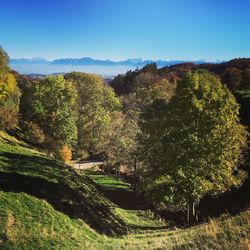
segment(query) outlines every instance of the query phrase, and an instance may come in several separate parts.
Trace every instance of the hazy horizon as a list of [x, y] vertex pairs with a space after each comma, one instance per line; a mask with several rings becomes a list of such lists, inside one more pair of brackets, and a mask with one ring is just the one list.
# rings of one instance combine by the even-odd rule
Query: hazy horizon
[[54, 65], [42, 64], [44, 65], [38, 64], [11, 64], [10, 62], [10, 67], [14, 70], [15, 70], [22, 74], [42, 74], [44, 75], [58, 73], [66, 73], [70, 72], [75, 71], [90, 73], [91, 73], [108, 77], [112, 77], [118, 74], [123, 74], [127, 72], [129, 70], [135, 70], [136, 68], [137, 67], [129, 66], [88, 66], [66, 65]]

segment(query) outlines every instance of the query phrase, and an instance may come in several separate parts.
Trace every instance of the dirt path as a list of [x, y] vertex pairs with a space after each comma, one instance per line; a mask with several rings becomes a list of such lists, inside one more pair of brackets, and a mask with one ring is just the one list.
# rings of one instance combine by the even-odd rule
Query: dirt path
[[96, 166], [100, 165], [104, 163], [100, 161], [82, 161], [80, 162], [72, 162], [72, 164], [75, 169], [79, 169], [84, 170], [89, 169], [94, 167], [98, 167]]

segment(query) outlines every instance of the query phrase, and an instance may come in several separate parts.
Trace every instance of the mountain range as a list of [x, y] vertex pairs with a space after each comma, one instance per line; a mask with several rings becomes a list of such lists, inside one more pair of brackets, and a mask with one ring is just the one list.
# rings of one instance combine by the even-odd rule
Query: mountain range
[[[158, 67], [162, 67], [181, 63], [188, 62], [192, 62], [196, 64], [199, 64], [208, 62], [208, 61], [204, 59], [194, 61], [190, 60], [145, 60], [141, 58], [135, 58], [118, 61], [108, 60], [94, 59], [90, 57], [84, 57], [82, 58], [63, 58], [57, 59], [50, 61], [43, 58], [30, 58], [10, 59], [10, 64], [37, 64], [58, 65], [67, 65], [88, 66], [125, 66], [142, 67], [150, 63], [156, 62], [154, 63], [156, 63]], [[222, 62], [220, 61], [216, 61], [216, 63], [218, 62]]]

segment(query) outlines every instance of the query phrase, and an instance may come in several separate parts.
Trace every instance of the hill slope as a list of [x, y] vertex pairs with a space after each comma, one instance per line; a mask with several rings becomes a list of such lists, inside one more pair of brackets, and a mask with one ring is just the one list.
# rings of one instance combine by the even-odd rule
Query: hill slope
[[210, 223], [187, 229], [170, 229], [168, 225], [155, 217], [152, 212], [141, 209], [139, 197], [135, 197], [127, 184], [98, 172], [88, 172], [78, 174], [72, 169], [53, 160], [30, 148], [24, 143], [0, 131], [0, 249], [158, 249], [176, 249], [203, 248], [221, 249], [221, 244], [227, 249], [245, 249], [249, 248], [250, 218], [249, 210], [231, 218], [225, 216], [217, 221], [211, 219]]

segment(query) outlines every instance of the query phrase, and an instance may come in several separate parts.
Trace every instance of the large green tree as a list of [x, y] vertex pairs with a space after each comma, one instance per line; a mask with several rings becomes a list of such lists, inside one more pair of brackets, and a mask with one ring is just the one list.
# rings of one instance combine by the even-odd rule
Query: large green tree
[[77, 93], [73, 84], [65, 80], [60, 74], [59, 76], [49, 76], [33, 84], [33, 115], [32, 119], [38, 124], [45, 134], [45, 146], [49, 151], [54, 153], [56, 152], [65, 145], [71, 146], [75, 144], [77, 135], [76, 120], [76, 113], [75, 109]]
[[107, 85], [105, 85], [103, 81], [99, 76], [91, 74], [77, 72], [73, 72], [65, 75], [65, 79], [72, 82], [76, 88], [78, 93], [77, 102], [77, 106], [76, 104], [78, 114], [77, 121], [78, 136], [77, 143], [77, 150], [80, 156], [82, 152], [86, 151], [91, 154], [99, 154], [101, 150], [101, 146], [102, 144], [108, 129], [120, 108], [120, 102], [118, 98], [116, 98], [115, 94], [112, 88]]
[[141, 139], [141, 159], [146, 167], [145, 176], [145, 187], [154, 202], [158, 204], [163, 203], [172, 209], [186, 209], [188, 216], [195, 216], [195, 205], [207, 194], [218, 195], [232, 188], [241, 185], [247, 174], [238, 168], [242, 159], [243, 151], [246, 144], [246, 130], [239, 122], [239, 106], [231, 93], [226, 87], [222, 85], [218, 77], [204, 71], [201, 71], [193, 73], [188, 73], [178, 85], [174, 96], [168, 104], [162, 101], [154, 102], [151, 106], [144, 114], [141, 124], [143, 135]]

